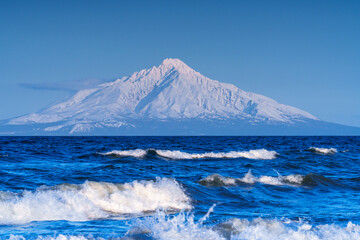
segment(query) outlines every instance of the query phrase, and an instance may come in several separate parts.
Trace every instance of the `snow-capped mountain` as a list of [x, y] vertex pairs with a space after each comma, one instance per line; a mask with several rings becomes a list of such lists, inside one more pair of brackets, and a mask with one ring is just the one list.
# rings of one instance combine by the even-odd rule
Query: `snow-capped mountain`
[[[237, 126], [283, 125], [293, 126], [319, 120], [311, 114], [297, 108], [282, 104], [262, 95], [244, 91], [231, 84], [223, 83], [207, 78], [194, 70], [178, 59], [165, 59], [160, 66], [135, 72], [131, 76], [118, 79], [112, 82], [101, 84], [94, 88], [81, 90], [66, 101], [55, 105], [40, 112], [11, 119], [6, 122], [6, 126], [32, 126], [32, 131], [41, 132], [71, 134], [92, 133], [103, 132], [106, 128], [109, 132], [120, 134], [125, 133], [130, 134], [138, 128], [156, 129], [152, 135], [156, 135], [165, 126], [175, 124], [172, 128], [184, 128], [184, 136], [191, 132], [196, 134], [196, 122], [202, 127], [210, 122], [216, 126], [230, 124], [233, 128]], [[206, 134], [206, 128], [200, 132]], [[181, 123], [186, 123], [183, 127]]]

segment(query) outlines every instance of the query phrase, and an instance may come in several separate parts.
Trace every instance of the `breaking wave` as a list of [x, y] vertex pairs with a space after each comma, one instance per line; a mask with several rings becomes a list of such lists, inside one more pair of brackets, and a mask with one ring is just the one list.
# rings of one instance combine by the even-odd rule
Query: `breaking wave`
[[203, 223], [203, 219], [196, 221], [192, 214], [180, 213], [176, 215], [172, 216], [167, 215], [162, 212], [157, 212], [155, 216], [142, 219], [134, 222], [131, 230], [128, 230], [127, 237], [143, 235], [151, 237], [151, 239], [166, 240], [170, 239], [199, 240], [205, 239], [220, 240], [230, 239], [233, 240], [250, 240], [254, 239], [261, 240], [271, 240], [275, 239], [282, 240], [294, 239], [301, 240], [340, 239], [346, 239], [351, 240], [360, 239], [360, 226], [349, 222], [345, 228], [337, 225], [321, 225], [315, 226], [305, 223], [288, 220], [281, 221], [277, 220], [271, 220], [259, 218], [252, 220], [234, 218], [218, 224], [214, 226], [208, 226]]
[[150, 149], [146, 150], [140, 149], [134, 150], [128, 150], [122, 151], [114, 150], [109, 152], [103, 153], [99, 153], [102, 155], [106, 155], [124, 157], [131, 156], [129, 157], [144, 158], [148, 154], [155, 154], [161, 157], [172, 159], [190, 159], [213, 158], [238, 158], [259, 159], [265, 159], [263, 160], [271, 159], [275, 159], [279, 155], [277, 152], [264, 149], [251, 150], [247, 151], [239, 151], [221, 152], [215, 153], [217, 152], [197, 153], [189, 153], [176, 150], [160, 150]]
[[157, 178], [156, 181], [135, 181], [128, 183], [121, 184], [102, 182], [94, 182], [88, 181], [82, 184], [77, 185], [73, 184], [63, 184], [51, 187], [45, 186], [38, 188], [34, 192], [24, 191], [19, 194], [8, 192], [0, 192], [0, 224], [17, 224], [35, 221], [64, 220], [75, 221], [84, 221], [95, 219], [109, 218], [126, 214], [139, 214], [156, 211], [158, 209], [166, 209], [170, 211], [186, 209], [191, 209], [190, 199], [185, 193], [183, 189], [175, 180], [166, 178]]
[[112, 156], [129, 157], [127, 156], [132, 157], [141, 158], [146, 156], [147, 152], [146, 150], [138, 149], [134, 150], [125, 150], [121, 151], [119, 150], [115, 150], [108, 152], [104, 153], [100, 153], [98, 154], [108, 156]]
[[252, 173], [250, 169], [242, 178], [225, 177], [221, 175], [217, 174], [212, 174], [204, 178], [199, 181], [200, 184], [206, 186], [214, 186], [218, 187], [223, 186], [228, 186], [242, 184], [250, 184], [261, 183], [263, 184], [280, 186], [284, 185], [295, 186], [305, 186], [328, 185], [337, 185], [333, 181], [325, 177], [319, 175], [313, 174], [302, 175], [298, 174], [294, 174], [285, 176], [281, 176], [279, 173], [277, 177], [269, 176], [265, 176], [255, 177]]
[[337, 149], [333, 148], [322, 148], [310, 147], [308, 150], [315, 153], [326, 154], [334, 154], [338, 152]]
[[[360, 238], [360, 226], [349, 221], [345, 226], [341, 226], [333, 224], [315, 225], [300, 221], [284, 220], [275, 220], [259, 218], [251, 220], [235, 218], [213, 225], [206, 224], [207, 219], [212, 209], [202, 218], [197, 221], [193, 214], [181, 212], [175, 215], [168, 215], [161, 211], [157, 211], [154, 216], [135, 219], [130, 225], [130, 229], [122, 239], [130, 239], [183, 240], [201, 240], [205, 239], [218, 240], [274, 240], [272, 239], [285, 240], [293, 239], [302, 240], [315, 240], [338, 239], [356, 240]], [[58, 235], [56, 236], [40, 236], [35, 239], [39, 240], [70, 240], [105, 239], [85, 236]], [[26, 240], [25, 236], [11, 235], [9, 240]]]

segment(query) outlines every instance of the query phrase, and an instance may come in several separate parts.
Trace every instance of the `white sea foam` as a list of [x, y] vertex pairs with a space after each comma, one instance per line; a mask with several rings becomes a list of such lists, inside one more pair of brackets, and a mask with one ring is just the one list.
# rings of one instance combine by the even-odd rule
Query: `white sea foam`
[[174, 159], [187, 159], [208, 158], [239, 158], [260, 159], [272, 159], [276, 158], [277, 154], [275, 151], [269, 151], [265, 149], [257, 149], [259, 150], [241, 151], [219, 152], [217, 153], [211, 152], [199, 154], [192, 154], [184, 152], [179, 151], [161, 150], [156, 150], [157, 154], [164, 157]]
[[[78, 236], [64, 235], [60, 234], [60, 235], [53, 237], [55, 236], [39, 236], [35, 239], [38, 240], [85, 240], [90, 239], [83, 236]], [[10, 235], [9, 240], [26, 240], [26, 238], [22, 236], [16, 235]], [[32, 237], [31, 239], [33, 239]], [[91, 239], [93, 239], [92, 237]]]
[[240, 182], [248, 184], [254, 184], [258, 182], [261, 183], [271, 185], [279, 185], [277, 186], [286, 185], [297, 186], [301, 184], [305, 176], [298, 174], [294, 174], [285, 176], [281, 176], [279, 173], [277, 177], [269, 176], [263, 176], [257, 177], [252, 174], [250, 169], [244, 176], [245, 177], [239, 178], [225, 177], [218, 174], [213, 174], [206, 177], [200, 180], [199, 182], [204, 185], [217, 186], [228, 186], [235, 185]]
[[274, 240], [272, 239], [285, 240], [293, 239], [300, 240], [341, 239], [352, 240], [356, 240], [360, 239], [360, 226], [349, 222], [345, 228], [337, 225], [322, 225], [314, 226], [307, 223], [297, 222], [289, 220], [282, 221], [276, 220], [270, 220], [259, 218], [250, 221], [246, 219], [239, 219], [235, 218], [213, 226], [204, 225], [201, 219], [198, 221], [194, 220], [194, 216], [191, 214], [182, 213], [172, 216], [167, 215], [162, 212], [158, 212], [155, 216], [137, 220], [132, 224], [132, 229], [128, 231], [127, 236], [138, 235], [150, 235], [153, 239], [164, 240], [172, 239], [173, 240], [200, 240], [204, 239], [219, 240], [231, 239], [232, 240]]
[[53, 187], [40, 187], [35, 192], [25, 191], [20, 194], [16, 195], [5, 192], [0, 192], [0, 224], [14, 224], [35, 221], [60, 220], [79, 221], [84, 221], [92, 219], [106, 218], [123, 214], [140, 214], [144, 212], [153, 211], [160, 209], [178, 210], [191, 208], [190, 199], [185, 193], [181, 186], [174, 180], [166, 178], [159, 178], [155, 181], [135, 181], [123, 184], [118, 184], [102, 182], [91, 182], [89, 181], [79, 185], [63, 184]]
[[311, 147], [307, 150], [317, 153], [324, 154], [334, 154], [338, 152], [337, 149], [333, 148], [323, 148]]
[[[237, 158], [260, 159], [274, 159], [277, 157], [278, 153], [274, 151], [270, 151], [265, 149], [256, 149], [258, 150], [240, 151], [221, 152], [193, 153], [189, 153], [176, 150], [153, 150], [159, 156], [171, 159], [190, 159], [211, 158]], [[104, 155], [130, 156], [140, 158], [145, 156], [149, 150], [137, 149], [135, 150], [130, 150], [120, 151], [116, 150], [100, 154]]]
[[[215, 206], [212, 206], [207, 214], [202, 218], [197, 221], [193, 214], [181, 212], [175, 215], [168, 215], [163, 211], [157, 211], [154, 216], [142, 218], [138, 218], [130, 224], [130, 228], [123, 238], [119, 235], [119, 239], [137, 239], [176, 240], [256, 240], [287, 240], [291, 239], [298, 240], [356, 240], [360, 239], [360, 226], [352, 223], [348, 222], [346, 226], [341, 226], [333, 224], [315, 225], [300, 221], [284, 220], [276, 220], [257, 218], [252, 220], [235, 218], [213, 225], [207, 224], [206, 221]], [[60, 235], [55, 236], [40, 236], [35, 239], [40, 240], [69, 240], [104, 239], [85, 236]], [[25, 236], [11, 235], [9, 240], [26, 240]]]
[[266, 176], [261, 176], [258, 178], [258, 182], [265, 184], [272, 185], [295, 185], [293, 184], [299, 185], [301, 184], [304, 178], [304, 176], [297, 174], [292, 174], [294, 175], [281, 176], [279, 175], [278, 177]]
[[289, 221], [268, 220], [259, 218], [251, 221], [244, 219], [233, 219], [224, 224], [224, 227], [230, 227], [231, 231], [230, 239], [235, 240], [251, 239], [266, 240], [274, 240], [272, 239], [283, 240], [293, 239], [300, 240], [315, 240], [342, 239], [351, 240], [360, 239], [360, 226], [349, 222], [346, 227], [343, 227], [335, 225], [323, 225], [313, 226], [307, 223], [302, 223]]
[[256, 177], [252, 175], [251, 171], [250, 169], [246, 175], [242, 178], [238, 178], [237, 180], [245, 183], [252, 184], [256, 183], [257, 182], [270, 185], [299, 185], [303, 182], [304, 176], [299, 174], [294, 174], [285, 176], [281, 176], [279, 173], [277, 177], [269, 176], [264, 176]]
[[225, 239], [220, 236], [218, 232], [206, 227], [200, 222], [196, 222], [192, 214], [181, 213], [176, 215], [170, 216], [159, 210], [154, 217], [149, 217], [142, 219], [137, 219], [133, 224], [132, 229], [129, 230], [126, 235], [128, 236], [137, 235], [150, 235], [153, 239], [162, 240], [205, 240], [203, 239], [210, 240]]
[[144, 157], [147, 153], [147, 151], [145, 150], [139, 149], [135, 149], [137, 150], [122, 150], [124, 151], [115, 150], [108, 152], [104, 153], [100, 153], [98, 154], [105, 155], [109, 155], [124, 156], [124, 157], [128, 156], [133, 157], [140, 158]]
[[229, 177], [225, 177], [219, 174], [212, 174], [200, 180], [200, 184], [201, 183], [205, 185], [220, 186], [225, 185], [236, 185], [236, 178]]

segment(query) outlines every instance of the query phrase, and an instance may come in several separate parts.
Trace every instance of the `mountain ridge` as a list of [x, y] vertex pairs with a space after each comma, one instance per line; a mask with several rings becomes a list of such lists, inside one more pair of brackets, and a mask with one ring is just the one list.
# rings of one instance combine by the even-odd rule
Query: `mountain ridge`
[[[244, 91], [232, 84], [219, 82], [206, 77], [191, 68], [179, 59], [166, 58], [159, 66], [141, 70], [127, 77], [123, 77], [110, 82], [100, 84], [93, 88], [81, 90], [65, 101], [54, 105], [42, 111], [11, 119], [3, 125], [14, 129], [18, 126], [33, 127], [32, 132], [37, 134], [60, 133], [75, 134], [103, 132], [105, 128], [109, 128], [121, 134], [127, 132], [131, 133], [131, 129], [135, 129], [147, 122], [152, 121], [161, 128], [164, 121], [174, 122], [181, 128], [181, 122], [188, 122], [184, 132], [185, 136], [187, 131], [196, 133], [196, 131], [190, 131], [191, 125], [188, 121], [203, 122], [205, 126], [210, 121], [219, 122], [220, 125], [229, 123], [241, 126], [261, 125], [294, 127], [305, 123], [309, 124], [320, 120], [311, 114], [297, 108], [279, 103], [272, 99], [255, 93]], [[206, 129], [203, 129], [201, 134], [206, 134]], [[158, 133], [159, 129], [154, 132], [154, 136]]]

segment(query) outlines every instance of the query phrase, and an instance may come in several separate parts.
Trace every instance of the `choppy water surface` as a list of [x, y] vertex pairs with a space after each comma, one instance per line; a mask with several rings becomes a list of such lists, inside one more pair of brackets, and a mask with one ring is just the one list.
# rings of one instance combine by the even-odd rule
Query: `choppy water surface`
[[360, 239], [360, 137], [0, 137], [0, 239], [6, 239]]

